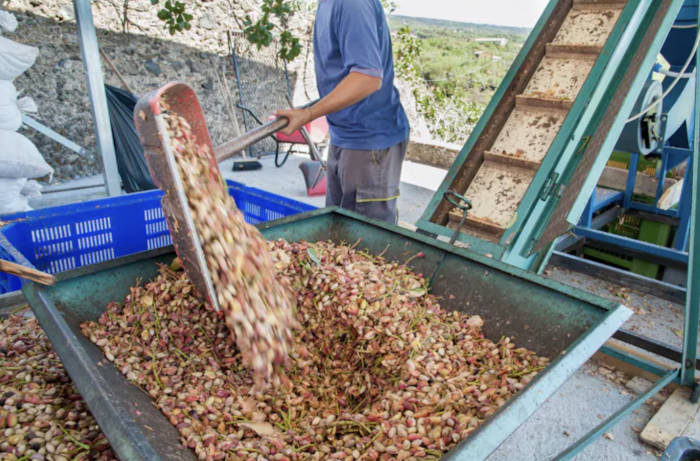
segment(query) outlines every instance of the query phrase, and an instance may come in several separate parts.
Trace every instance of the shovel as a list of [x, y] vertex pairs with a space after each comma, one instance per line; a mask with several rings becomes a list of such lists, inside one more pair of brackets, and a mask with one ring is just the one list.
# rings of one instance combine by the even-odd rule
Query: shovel
[[[327, 188], [326, 170], [326, 166], [318, 150], [312, 140], [306, 128], [303, 125], [299, 130], [309, 147], [313, 160], [305, 162], [299, 165], [303, 175], [307, 189], [307, 195], [311, 197], [314, 196], [325, 196]], [[291, 108], [293, 108], [293, 104], [289, 94], [285, 96]]]

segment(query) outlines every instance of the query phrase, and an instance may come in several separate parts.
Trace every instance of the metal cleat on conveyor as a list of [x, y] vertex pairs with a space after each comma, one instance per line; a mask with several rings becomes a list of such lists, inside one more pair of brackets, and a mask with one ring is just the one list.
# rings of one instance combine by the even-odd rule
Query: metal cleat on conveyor
[[[576, 225], [635, 104], [639, 93], [643, 91], [657, 55], [684, 0], [625, 0], [563, 0], [551, 2], [510, 69], [485, 112], [417, 225], [421, 232], [429, 235], [450, 237], [460, 224], [464, 213], [443, 197], [448, 190], [463, 195], [473, 205], [457, 238], [476, 251], [525, 269], [541, 270], [556, 239]], [[635, 136], [640, 130], [648, 140], [649, 149], [656, 149], [656, 129], [648, 116], [627, 130]]]

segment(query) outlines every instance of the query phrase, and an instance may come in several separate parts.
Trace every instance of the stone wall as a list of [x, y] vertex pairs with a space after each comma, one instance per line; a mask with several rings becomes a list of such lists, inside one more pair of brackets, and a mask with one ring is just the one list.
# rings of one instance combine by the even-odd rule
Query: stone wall
[[415, 162], [437, 167], [446, 170], [450, 168], [462, 148], [463, 147], [455, 144], [444, 143], [424, 138], [412, 138], [409, 144], [406, 156], [407, 159]]
[[[194, 15], [192, 30], [171, 37], [156, 16], [158, 7], [151, 5], [150, 0], [93, 0], [92, 9], [100, 48], [107, 54], [135, 94], [143, 95], [170, 81], [182, 81], [195, 89], [202, 105], [213, 143], [218, 144], [234, 137], [236, 132], [222, 100], [215, 73], [216, 69], [224, 73], [234, 100], [238, 104], [238, 89], [228, 43], [228, 31], [242, 30], [241, 20], [247, 14], [256, 15], [256, 0], [194, 0], [188, 3], [190, 12]], [[43, 124], [92, 151], [97, 149], [71, 0], [13, 0], [4, 8], [16, 14], [19, 24], [17, 31], [6, 36], [17, 42], [37, 47], [40, 51], [35, 66], [15, 81], [17, 88], [35, 99], [39, 108], [38, 117]], [[246, 101], [264, 120], [279, 106], [284, 107], [284, 72], [277, 64], [270, 64], [265, 52], [256, 52], [255, 47], [243, 46], [239, 62], [242, 69], [254, 70], [241, 78], [257, 85], [256, 99]], [[313, 12], [297, 13], [291, 20], [292, 31], [303, 41], [303, 54], [287, 66], [294, 103], [298, 105], [317, 98], [312, 47]], [[33, 140], [46, 159], [56, 170], [55, 181], [59, 182], [100, 173], [98, 165], [81, 157], [31, 129], [23, 128], [22, 132]], [[397, 81], [413, 130], [411, 135], [419, 137], [429, 136], [425, 123], [420, 121], [411, 92]], [[122, 87], [115, 73], [103, 62], [105, 83], [117, 87]], [[243, 121], [239, 111], [239, 125]]]
[[[135, 94], [142, 95], [170, 81], [182, 81], [193, 87], [199, 96], [214, 145], [235, 137], [235, 130], [221, 97], [214, 71], [224, 72], [235, 103], [238, 103], [238, 91], [227, 36], [228, 30], [241, 30], [238, 20], [252, 9], [245, 0], [194, 1], [189, 6], [194, 17], [192, 30], [171, 37], [156, 17], [157, 7], [152, 6], [149, 0], [100, 0], [93, 2], [93, 12], [100, 48], [105, 51]], [[35, 99], [39, 108], [38, 118], [45, 125], [87, 148], [96, 151], [96, 143], [71, 0], [15, 0], [6, 8], [17, 16], [19, 25], [15, 32], [6, 36], [12, 40], [39, 48], [39, 55], [34, 66], [14, 82], [16, 87]], [[23, 133], [32, 139], [47, 160], [55, 169], [58, 182], [99, 173], [98, 165], [82, 158], [33, 130], [23, 127]], [[283, 69], [268, 67], [265, 80], [260, 81], [260, 94], [268, 99], [255, 105], [266, 108], [267, 113], [259, 115], [266, 119], [274, 110], [274, 106], [284, 104]], [[308, 67], [300, 59], [288, 66], [296, 103], [306, 102], [304, 92], [297, 91], [298, 73]], [[296, 18], [294, 31], [304, 39], [310, 19]], [[114, 72], [103, 62], [106, 84], [122, 87]], [[240, 60], [242, 68], [256, 66], [255, 57]]]

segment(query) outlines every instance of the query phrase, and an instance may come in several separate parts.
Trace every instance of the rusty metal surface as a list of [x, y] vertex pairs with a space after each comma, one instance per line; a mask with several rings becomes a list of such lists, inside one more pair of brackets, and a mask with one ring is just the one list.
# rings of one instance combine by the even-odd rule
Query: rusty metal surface
[[544, 248], [557, 238], [568, 231], [571, 226], [567, 221], [568, 214], [577, 199], [590, 171], [599, 155], [602, 147], [617, 116], [621, 105], [629, 93], [630, 89], [653, 42], [671, 4], [673, 0], [664, 0], [655, 14], [640, 44], [635, 53], [617, 90], [610, 100], [603, 118], [594, 133], [583, 133], [592, 136], [574, 173], [554, 211], [551, 219], [534, 248], [532, 253]]
[[[449, 189], [463, 195], [474, 179], [484, 160], [484, 152], [491, 149], [514, 108], [516, 104], [516, 96], [522, 94], [529, 83], [533, 75], [546, 53], [546, 45], [552, 41], [558, 32], [573, 4], [573, 0], [562, 0], [556, 6], [549, 20], [541, 30], [528, 54], [510, 83], [494, 111], [489, 118], [489, 122], [480, 133], [476, 134], [478, 138], [456, 175]], [[449, 218], [448, 214], [451, 207], [447, 201], [442, 200], [431, 218], [432, 222], [442, 225], [447, 225]]]
[[161, 103], [165, 101], [172, 113], [184, 117], [191, 126], [193, 134], [203, 148], [201, 152], [206, 155], [210, 164], [209, 176], [211, 181], [221, 181], [215, 173], [218, 169], [204, 115], [198, 100], [193, 90], [185, 84], [175, 82], [167, 85], [142, 97], [137, 104], [134, 113], [136, 128], [143, 147], [149, 170], [156, 184], [164, 193], [162, 201], [165, 216], [178, 255], [181, 259], [186, 272], [197, 290], [218, 311], [218, 301], [202, 249], [199, 241], [182, 182], [170, 144], [170, 140], [161, 108]]

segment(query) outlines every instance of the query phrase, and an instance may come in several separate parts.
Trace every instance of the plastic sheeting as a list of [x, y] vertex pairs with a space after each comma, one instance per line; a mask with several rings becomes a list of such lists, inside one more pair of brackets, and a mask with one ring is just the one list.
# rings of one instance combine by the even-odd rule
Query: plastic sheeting
[[134, 113], [137, 98], [131, 93], [105, 84], [108, 107], [113, 135], [119, 173], [122, 181], [122, 185], [127, 193], [131, 193], [155, 189], [157, 189], [151, 177], [144, 157], [143, 150], [135, 128]]

